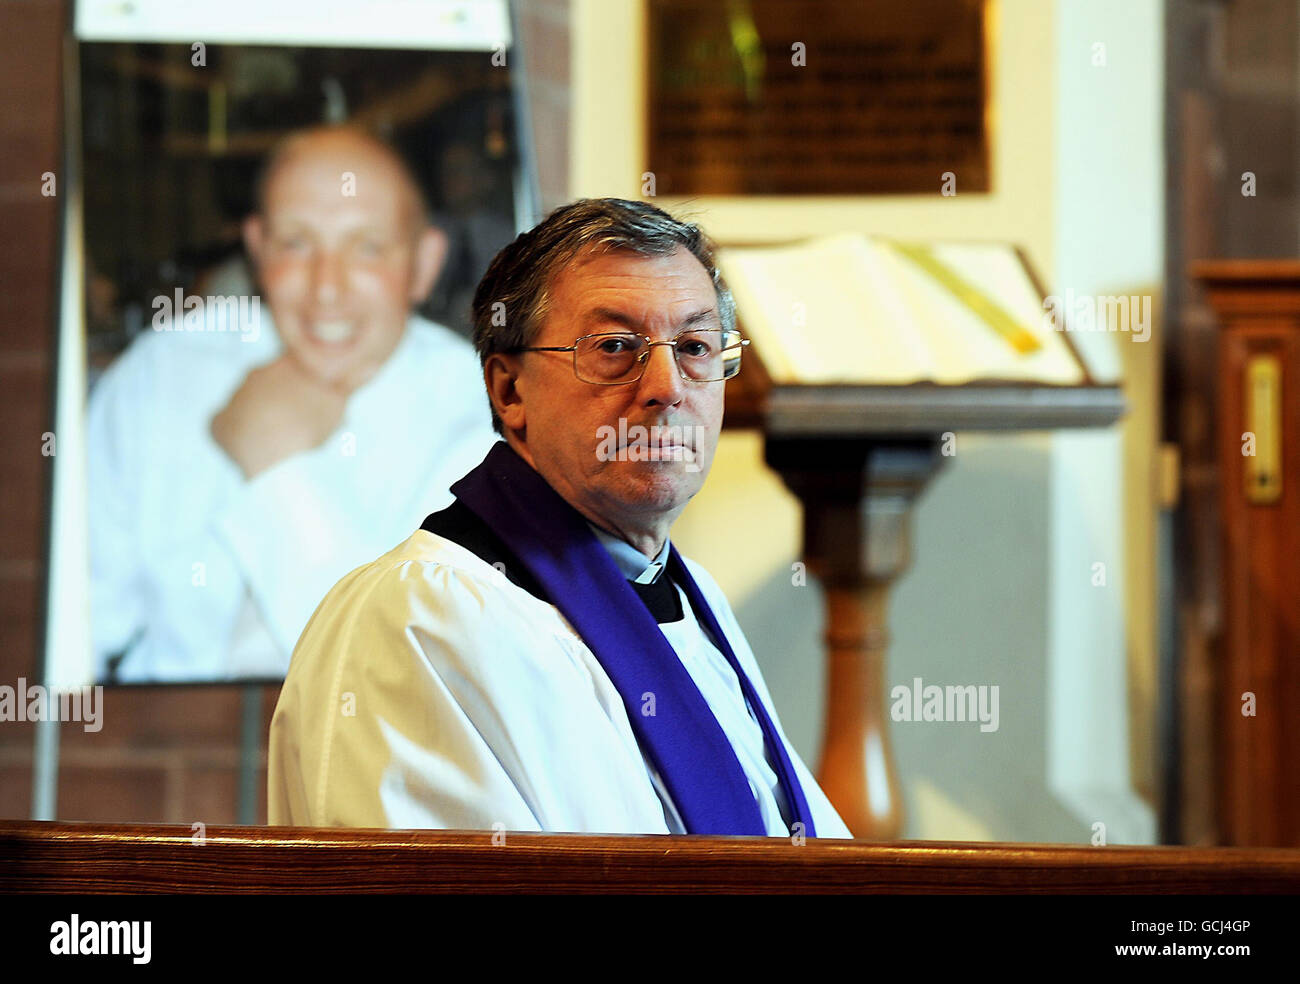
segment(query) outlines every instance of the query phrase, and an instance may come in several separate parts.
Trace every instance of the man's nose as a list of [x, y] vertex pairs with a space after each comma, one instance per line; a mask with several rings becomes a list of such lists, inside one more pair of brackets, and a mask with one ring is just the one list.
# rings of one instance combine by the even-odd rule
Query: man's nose
[[344, 269], [342, 259], [336, 251], [323, 249], [316, 252], [313, 260], [312, 277], [312, 289], [315, 300], [323, 304], [330, 304], [336, 301], [342, 292], [344, 275]]
[[656, 344], [650, 347], [643, 375], [639, 381], [639, 399], [645, 405], [656, 405], [673, 406], [681, 402], [684, 396], [686, 381], [682, 379], [675, 358], [674, 346], [669, 344]]

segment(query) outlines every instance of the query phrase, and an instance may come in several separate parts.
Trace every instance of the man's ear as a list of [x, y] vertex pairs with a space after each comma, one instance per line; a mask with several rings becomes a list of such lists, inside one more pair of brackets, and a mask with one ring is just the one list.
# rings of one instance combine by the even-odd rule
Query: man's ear
[[518, 357], [495, 352], [484, 363], [484, 378], [490, 400], [506, 431], [522, 431], [525, 427], [526, 418], [524, 400], [518, 385], [521, 365]]
[[241, 228], [244, 244], [255, 269], [260, 267], [263, 247], [265, 239], [265, 226], [259, 214], [253, 214], [246, 217], [242, 223]]
[[448, 253], [448, 238], [444, 232], [436, 227], [428, 226], [419, 233], [414, 251], [411, 289], [409, 299], [413, 305], [419, 305], [427, 299], [435, 284], [443, 268]]

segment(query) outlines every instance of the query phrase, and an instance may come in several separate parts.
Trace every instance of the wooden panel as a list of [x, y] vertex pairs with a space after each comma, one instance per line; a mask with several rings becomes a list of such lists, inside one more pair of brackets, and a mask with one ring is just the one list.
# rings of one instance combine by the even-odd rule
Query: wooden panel
[[940, 193], [944, 173], [952, 172], [962, 193], [990, 191], [988, 100], [990, 59], [984, 2], [977, 0], [916, 0], [891, 6], [886, 17], [867, 4], [827, 0], [748, 0], [743, 4], [700, 3], [695, 0], [650, 0], [647, 4], [647, 170], [655, 174], [658, 195], [712, 195]]
[[[42, 356], [28, 357], [0, 356], [0, 393], [4, 394], [5, 425], [0, 431], [0, 461], [4, 462], [0, 493], [4, 508], [0, 515], [0, 561], [10, 573], [34, 574], [44, 561], [46, 492], [52, 459], [43, 453], [46, 448], [45, 434], [53, 432], [49, 395], [52, 380]], [[33, 340], [40, 338], [46, 326], [31, 326]]]
[[[1225, 842], [1246, 845], [1300, 845], [1300, 772], [1293, 766], [1300, 747], [1300, 519], [1300, 496], [1296, 492], [1300, 411], [1300, 336], [1293, 321], [1237, 317], [1230, 321], [1221, 339], [1221, 486], [1225, 619], [1218, 709], [1221, 729], [1221, 805]], [[1250, 356], [1268, 353], [1278, 355], [1283, 367], [1283, 493], [1276, 503], [1252, 504], [1245, 495], [1243, 442], [1246, 363]], [[1255, 716], [1243, 716], [1243, 694], [1255, 694]]]
[[[1300, 262], [1292, 260], [1248, 261], [1203, 262], [1192, 266], [1220, 320], [1218, 418], [1219, 496], [1221, 521], [1223, 622], [1216, 687], [1218, 796], [1222, 840], [1228, 844], [1300, 846], [1300, 773], [1294, 766], [1300, 747], [1300, 486]], [[1246, 492], [1246, 368], [1252, 357], [1274, 356], [1281, 369], [1281, 494], [1273, 501], [1252, 502]], [[1253, 715], [1242, 712], [1253, 696]]]
[[627, 837], [509, 833], [504, 844], [494, 844], [492, 832], [337, 830], [294, 828], [208, 827], [203, 845], [194, 844], [190, 827], [0, 822], [0, 892], [334, 893], [485, 892], [502, 893], [862, 893], [1294, 893], [1300, 890], [1300, 851], [929, 842], [887, 846], [855, 841], [812, 840], [799, 847], [777, 838]]

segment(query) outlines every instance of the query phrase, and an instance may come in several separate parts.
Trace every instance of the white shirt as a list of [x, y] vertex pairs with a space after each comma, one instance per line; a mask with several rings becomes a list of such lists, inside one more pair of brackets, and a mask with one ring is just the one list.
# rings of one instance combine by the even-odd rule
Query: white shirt
[[[493, 829], [610, 834], [683, 833], [685, 829], [670, 797], [639, 745], [620, 695], [599, 662], [555, 607], [529, 594], [463, 546], [419, 529], [399, 547], [345, 577], [320, 605], [299, 642], [272, 721], [268, 769], [268, 810], [271, 824], [400, 828]], [[779, 784], [765, 753], [762, 730], [749, 712], [735, 673], [697, 624], [681, 589], [684, 619], [661, 627], [732, 743], [770, 835], [789, 836]], [[847, 829], [784, 734], [757, 663], [720, 589], [701, 567], [686, 561], [781, 737], [809, 804], [818, 837], [851, 837]]]
[[98, 680], [106, 677], [109, 656], [126, 649], [117, 678], [129, 682], [283, 677], [294, 644], [315, 607], [339, 577], [404, 539], [427, 515], [452, 501], [448, 487], [479, 462], [494, 439], [479, 363], [469, 343], [442, 326], [412, 316], [395, 352], [376, 375], [349, 397], [340, 427], [318, 447], [289, 457], [249, 481], [213, 440], [208, 427], [251, 369], [277, 358], [282, 346], [264, 310], [259, 332], [151, 331], [138, 339], [106, 370], [90, 396], [88, 411], [91, 626]]

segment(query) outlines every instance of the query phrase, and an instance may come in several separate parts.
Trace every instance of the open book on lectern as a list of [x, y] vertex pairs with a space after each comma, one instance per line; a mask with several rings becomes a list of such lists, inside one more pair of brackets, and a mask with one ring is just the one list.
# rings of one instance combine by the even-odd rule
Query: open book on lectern
[[1015, 246], [997, 243], [916, 243], [840, 233], [791, 245], [730, 247], [719, 250], [718, 264], [735, 297], [739, 319], [774, 385], [904, 385], [921, 382], [951, 385], [982, 382], [1084, 386], [1091, 382], [1081, 360], [1050, 314], [1032, 272]]

